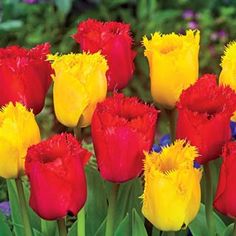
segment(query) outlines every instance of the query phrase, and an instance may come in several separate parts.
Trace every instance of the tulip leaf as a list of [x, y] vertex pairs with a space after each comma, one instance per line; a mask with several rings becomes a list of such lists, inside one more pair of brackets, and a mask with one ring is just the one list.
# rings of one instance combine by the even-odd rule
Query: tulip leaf
[[115, 236], [147, 236], [147, 233], [145, 228], [143, 219], [140, 217], [136, 210], [136, 209], [133, 208], [131, 214], [128, 214], [126, 215], [118, 226], [115, 232]]
[[121, 222], [118, 226], [115, 232], [115, 236], [128, 236], [132, 235], [131, 226], [130, 228], [130, 223], [129, 214], [126, 215], [126, 216]]
[[20, 227], [17, 226], [22, 225], [21, 217], [20, 212], [18, 197], [16, 190], [15, 184], [14, 180], [7, 180], [7, 185], [9, 197], [10, 203], [11, 212], [11, 216], [13, 224], [13, 228], [15, 233], [17, 236], [24, 235]]
[[160, 236], [161, 234], [161, 232], [153, 226], [152, 235], [153, 236]]
[[77, 236], [77, 219], [72, 225], [69, 230], [68, 232], [68, 236]]
[[147, 234], [146, 230], [144, 226], [144, 222], [140, 216], [137, 212], [136, 209], [133, 209], [132, 212], [132, 236], [147, 236]]
[[140, 196], [141, 196], [143, 192], [141, 180], [139, 178], [135, 179], [120, 185], [117, 201], [117, 206], [119, 206], [116, 210], [116, 228], [119, 224], [124, 218], [127, 214], [127, 213], [132, 214], [132, 210], [134, 207], [137, 211], [137, 212], [141, 214], [141, 201]]
[[88, 194], [86, 203], [85, 207], [86, 223], [86, 234], [89, 235], [94, 235], [97, 230], [104, 220], [107, 214], [107, 197], [105, 189], [104, 182], [101, 178], [99, 173], [96, 169], [89, 165], [86, 168], [86, 173], [88, 190]]
[[1, 225], [0, 230], [0, 235], [7, 236], [12, 236], [12, 233], [8, 224], [7, 221], [6, 217], [0, 212], [0, 227]]
[[106, 221], [106, 217], [94, 235], [95, 236], [104, 236], [105, 235]]
[[[203, 204], [201, 204], [200, 209], [196, 217], [190, 225], [189, 223], [189, 228], [193, 236], [206, 235], [206, 232], [208, 232], [208, 229], [205, 216], [205, 205]], [[216, 229], [216, 230], [217, 235], [222, 235], [222, 232], [224, 232], [226, 228], [225, 224], [224, 223], [216, 213], [214, 213], [214, 218]]]
[[223, 234], [223, 236], [229, 236], [233, 235], [234, 223], [233, 223], [229, 225], [228, 226], [225, 230]]
[[56, 221], [47, 221], [43, 219], [41, 219], [41, 231], [43, 236], [50, 236], [54, 235], [52, 236], [56, 235], [57, 229], [57, 225]]

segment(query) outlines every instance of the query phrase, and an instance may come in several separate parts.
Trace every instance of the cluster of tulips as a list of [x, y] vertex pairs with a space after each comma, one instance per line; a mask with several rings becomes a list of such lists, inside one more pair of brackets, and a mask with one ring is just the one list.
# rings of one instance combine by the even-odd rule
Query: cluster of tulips
[[[206, 174], [207, 196], [206, 215], [210, 236], [216, 235], [211, 215], [214, 206], [216, 210], [232, 218], [236, 218], [235, 188], [236, 142], [231, 141], [230, 121], [236, 108], [236, 43], [230, 43], [226, 48], [222, 61], [222, 69], [219, 79], [219, 85], [215, 74], [206, 74], [198, 79], [198, 60], [200, 32], [188, 30], [185, 35], [154, 33], [151, 38], [143, 37], [144, 53], [149, 62], [152, 96], [161, 111], [166, 113], [170, 119], [170, 125], [172, 142], [152, 149], [156, 132], [157, 119], [160, 112], [154, 105], [145, 104], [135, 97], [127, 97], [119, 91], [127, 86], [133, 75], [136, 52], [132, 49], [132, 40], [129, 24], [114, 22], [101, 22], [90, 19], [79, 24], [74, 39], [80, 46], [82, 53], [62, 55], [58, 54], [50, 55], [50, 46], [47, 42], [29, 50], [15, 45], [0, 49], [0, 104], [2, 108], [0, 112], [0, 176], [9, 179], [15, 179], [21, 205], [25, 236], [29, 236], [33, 234], [29, 219], [25, 212], [26, 204], [22, 189], [22, 176], [27, 175], [30, 187], [30, 207], [42, 218], [48, 220], [58, 220], [59, 234], [66, 235], [64, 220], [67, 215], [84, 214], [83, 209], [87, 196], [87, 186], [84, 168], [93, 154], [81, 145], [82, 138], [78, 135], [81, 128], [91, 125], [91, 135], [98, 169], [103, 179], [113, 183], [109, 199], [105, 236], [113, 236], [117, 193], [121, 184], [138, 177], [143, 178], [142, 212], [145, 218], [161, 231], [167, 231], [172, 235], [176, 231], [186, 228], [190, 222], [194, 220], [200, 208], [201, 196], [200, 182], [203, 173]], [[43, 109], [45, 97], [50, 86], [53, 80], [53, 98], [55, 115], [59, 122], [74, 130], [74, 136], [70, 133], [57, 134], [45, 140], [40, 141], [40, 132], [35, 117]], [[213, 204], [211, 200], [212, 195], [211, 176], [209, 162], [219, 157], [223, 158], [217, 190]], [[79, 236], [86, 235], [84, 230]]]

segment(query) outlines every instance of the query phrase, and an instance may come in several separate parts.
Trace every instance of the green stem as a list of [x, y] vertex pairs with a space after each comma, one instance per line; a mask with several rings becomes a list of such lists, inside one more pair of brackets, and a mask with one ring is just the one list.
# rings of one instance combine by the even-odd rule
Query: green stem
[[213, 190], [212, 175], [210, 165], [210, 163], [209, 162], [204, 165], [204, 166], [206, 182], [205, 189], [206, 196], [205, 205], [205, 210], [207, 223], [209, 231], [209, 236], [215, 236], [215, 228], [213, 214], [213, 205], [212, 207], [213, 201]]
[[165, 110], [169, 120], [170, 129], [170, 133], [172, 142], [175, 140], [176, 134], [176, 119], [177, 113], [176, 109], [169, 110], [167, 109]]
[[232, 236], [236, 236], [236, 222], [235, 220], [233, 232]]
[[114, 236], [114, 225], [115, 217], [116, 205], [116, 201], [118, 193], [119, 188], [119, 184], [113, 183], [112, 189], [109, 198], [108, 203], [109, 203], [107, 216], [106, 231], [105, 236]]
[[169, 236], [175, 236], [175, 231], [169, 231], [169, 233], [168, 231], [166, 235]]
[[33, 236], [32, 231], [28, 215], [27, 208], [26, 199], [24, 194], [23, 185], [20, 178], [15, 178], [16, 186], [19, 198], [19, 203], [21, 210], [21, 214], [24, 227], [25, 236]]
[[80, 211], [77, 216], [77, 235], [80, 236], [84, 236], [86, 235], [85, 226], [85, 213], [84, 206]]
[[65, 219], [63, 218], [61, 218], [57, 220], [58, 229], [59, 233], [59, 236], [67, 236], [67, 231], [65, 223]]
[[73, 132], [75, 137], [77, 140], [81, 140], [82, 138], [81, 132], [81, 128], [78, 126], [77, 126], [73, 128]]

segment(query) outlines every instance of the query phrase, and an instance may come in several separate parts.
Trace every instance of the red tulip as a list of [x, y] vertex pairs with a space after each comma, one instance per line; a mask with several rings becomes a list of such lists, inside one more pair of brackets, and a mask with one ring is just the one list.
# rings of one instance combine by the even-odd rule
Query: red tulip
[[155, 131], [155, 126], [157, 118], [157, 111], [154, 107], [146, 105], [138, 101], [138, 99], [125, 97], [123, 94], [115, 94], [115, 95], [98, 104], [93, 116], [91, 127], [92, 137], [99, 169], [103, 178], [109, 181], [120, 183], [138, 177], [142, 171], [143, 165], [144, 151], [149, 151], [153, 143]]
[[29, 147], [25, 163], [26, 174], [28, 175], [31, 188], [30, 205], [35, 212], [41, 217], [48, 220], [53, 220], [64, 217], [69, 213], [76, 215], [81, 208], [83, 207], [86, 200], [87, 191], [86, 186], [86, 180], [83, 166], [91, 155], [87, 150], [83, 149], [76, 139], [70, 134], [63, 133], [65, 134], [56, 135], [51, 138], [36, 145]]
[[77, 43], [79, 43], [83, 51], [88, 52], [94, 53], [101, 50], [101, 52], [106, 58], [108, 62], [109, 68], [107, 72], [108, 90], [112, 91], [126, 87], [129, 81], [132, 77], [134, 69], [134, 65], [133, 61], [136, 54], [131, 48], [132, 44], [132, 39], [130, 35], [130, 26], [131, 25], [117, 22], [105, 22], [105, 23], [95, 20], [89, 19], [86, 21], [82, 22], [78, 25], [77, 32], [73, 37]]
[[215, 76], [206, 74], [193, 85], [184, 91], [183, 92], [177, 105], [179, 114], [178, 115], [176, 135], [178, 139], [185, 139], [189, 140], [191, 144], [197, 147], [201, 156], [196, 159], [197, 163], [203, 164], [218, 157], [221, 153], [223, 145], [231, 139], [230, 122], [230, 118], [232, 114], [236, 109], [236, 93], [229, 87], [219, 86], [217, 85]]
[[6, 48], [0, 48], [0, 94], [0, 106], [7, 105], [10, 101], [15, 102], [20, 102], [28, 108], [33, 109], [34, 114], [37, 114], [43, 109], [45, 97], [51, 82], [50, 75], [54, 72], [51, 68], [50, 63], [46, 61], [46, 57], [49, 52], [50, 46], [48, 43], [45, 43], [29, 50], [16, 46], [10, 46]]
[[235, 219], [236, 217], [236, 206], [235, 202], [236, 196], [236, 184], [235, 186], [236, 180], [236, 142], [229, 142], [224, 146], [223, 151], [223, 161], [220, 172], [219, 180], [217, 188], [216, 195], [214, 201], [214, 206], [219, 212]]

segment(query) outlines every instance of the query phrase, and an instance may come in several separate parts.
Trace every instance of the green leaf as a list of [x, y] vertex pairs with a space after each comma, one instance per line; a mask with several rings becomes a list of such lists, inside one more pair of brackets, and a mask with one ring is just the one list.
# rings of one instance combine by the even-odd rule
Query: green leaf
[[103, 221], [94, 235], [95, 236], [104, 236], [105, 234], [106, 224], [106, 220], [107, 220], [105, 217], [104, 221]]
[[140, 217], [136, 210], [136, 209], [133, 208], [131, 214], [128, 214], [126, 215], [118, 226], [115, 232], [115, 236], [147, 236], [147, 233], [145, 228], [143, 219]]
[[57, 229], [57, 225], [56, 221], [47, 221], [43, 219], [41, 219], [41, 231], [43, 236], [49, 236], [56, 235]]
[[133, 209], [132, 212], [132, 236], [147, 236], [147, 234], [144, 224], [143, 220], [141, 218], [135, 209]]
[[131, 216], [132, 215], [132, 211], [134, 207], [137, 211], [137, 212], [141, 214], [141, 201], [140, 196], [141, 196], [143, 192], [141, 180], [139, 178], [135, 179], [120, 185], [120, 188], [118, 194], [117, 202], [116, 217], [115, 215], [116, 220], [116, 224], [115, 229], [118, 225], [124, 218], [127, 214], [128, 212]]
[[233, 223], [229, 225], [228, 226], [225, 230], [223, 234], [223, 236], [232, 236], [233, 235], [234, 223]]
[[70, 228], [68, 232], [68, 236], [77, 236], [77, 222], [76, 220]]
[[73, 0], [55, 0], [55, 3], [60, 12], [61, 12], [65, 15], [67, 15], [70, 11], [72, 6]]
[[[208, 229], [206, 221], [205, 212], [205, 205], [203, 204], [201, 204], [199, 212], [196, 217], [190, 225], [189, 223], [189, 228], [193, 236], [206, 235], [206, 232], [208, 232]], [[217, 236], [218, 235], [222, 235], [222, 232], [224, 232], [226, 228], [226, 227], [224, 223], [216, 213], [214, 213], [214, 218], [216, 229]]]
[[14, 180], [7, 180], [7, 185], [9, 197], [11, 210], [11, 215], [13, 224], [13, 228], [15, 233], [17, 236], [24, 235], [20, 227], [18, 227], [19, 225], [21, 226], [22, 224], [20, 211], [18, 197], [16, 190], [16, 188]]
[[11, 31], [16, 30], [22, 27], [23, 26], [23, 22], [20, 20], [10, 20], [0, 23], [0, 31]]
[[115, 232], [115, 236], [128, 236], [132, 235], [132, 231], [130, 226], [130, 222], [129, 215], [128, 213], [126, 216], [121, 222], [118, 226]]
[[12, 236], [12, 233], [8, 224], [7, 221], [6, 217], [0, 212], [0, 235], [5, 236]]
[[104, 220], [107, 214], [107, 197], [105, 189], [104, 182], [101, 178], [99, 173], [96, 169], [89, 165], [86, 168], [86, 173], [88, 190], [88, 194], [86, 203], [85, 207], [86, 225], [86, 234], [89, 235], [94, 235], [97, 230]]

